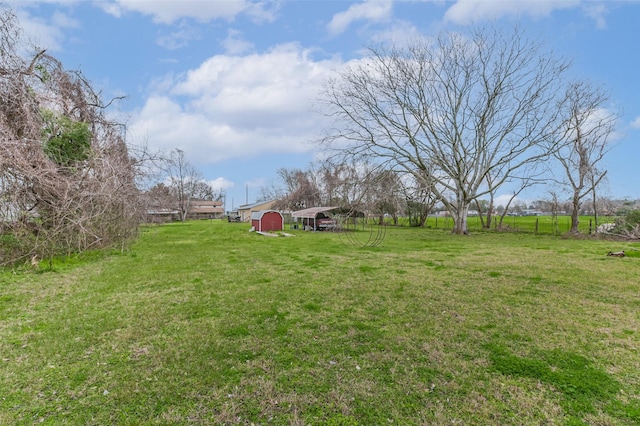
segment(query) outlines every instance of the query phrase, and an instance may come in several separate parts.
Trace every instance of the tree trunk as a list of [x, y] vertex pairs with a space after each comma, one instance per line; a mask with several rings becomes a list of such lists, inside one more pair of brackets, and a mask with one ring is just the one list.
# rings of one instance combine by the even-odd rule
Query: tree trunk
[[419, 222], [419, 227], [424, 228], [428, 217], [428, 214], [422, 214], [421, 212]]
[[476, 199], [475, 201], [476, 207], [481, 224], [482, 229], [486, 228], [485, 223], [485, 221], [483, 215], [484, 212], [483, 212], [480, 204], [478, 200]]
[[594, 225], [594, 233], [597, 233], [597, 229], [599, 225], [598, 210], [596, 194], [596, 185], [592, 185], [592, 190], [593, 198], [592, 196], [593, 204]]
[[467, 220], [469, 207], [469, 203], [464, 201], [458, 203], [458, 207], [453, 215], [454, 221], [454, 225], [452, 233], [457, 234], [468, 234]]
[[492, 221], [493, 219], [494, 201], [493, 193], [491, 193], [490, 201], [488, 207], [486, 215], [486, 229], [491, 229]]
[[577, 233], [579, 232], [578, 228], [579, 222], [580, 199], [577, 194], [575, 194], [572, 200], [572, 204], [571, 225], [570, 232], [573, 233]]

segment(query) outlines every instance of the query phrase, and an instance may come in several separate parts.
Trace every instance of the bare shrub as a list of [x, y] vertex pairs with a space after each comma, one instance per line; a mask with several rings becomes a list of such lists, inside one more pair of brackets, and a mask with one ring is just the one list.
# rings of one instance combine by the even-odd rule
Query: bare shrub
[[9, 10], [0, 12], [0, 162], [0, 264], [5, 265], [36, 258], [50, 258], [56, 255], [74, 253], [89, 249], [123, 245], [136, 236], [141, 212], [135, 180], [136, 176], [136, 161], [130, 156], [121, 132], [122, 126], [108, 119], [101, 96], [81, 73], [65, 70], [60, 62], [40, 49], [27, 60], [17, 53], [24, 49], [16, 19]]

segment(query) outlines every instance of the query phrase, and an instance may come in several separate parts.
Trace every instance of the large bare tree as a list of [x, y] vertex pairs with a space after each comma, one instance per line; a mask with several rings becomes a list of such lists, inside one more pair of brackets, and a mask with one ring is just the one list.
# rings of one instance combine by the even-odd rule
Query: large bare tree
[[[528, 38], [518, 29], [504, 32], [494, 29], [473, 29], [468, 36], [456, 33], [444, 34], [434, 39], [415, 41], [405, 47], [372, 47], [368, 57], [349, 66], [327, 83], [321, 98], [328, 114], [335, 118], [335, 125], [322, 140], [325, 146], [336, 148], [339, 154], [348, 157], [365, 157], [379, 163], [387, 163], [390, 169], [412, 174], [419, 182], [427, 179], [433, 191], [455, 219], [454, 233], [466, 233], [469, 204], [475, 199], [496, 189], [508, 181], [523, 177], [533, 164], [546, 158], [554, 148], [554, 131], [558, 113], [555, 98], [562, 84], [562, 77], [569, 64], [554, 56], [543, 44]], [[488, 175], [492, 186], [486, 186]]]
[[609, 138], [617, 120], [617, 114], [608, 111], [605, 104], [608, 100], [608, 95], [601, 89], [586, 81], [576, 81], [568, 86], [565, 97], [559, 108], [562, 112], [563, 123], [562, 130], [562, 143], [559, 149], [554, 152], [555, 157], [560, 165], [563, 175], [562, 183], [569, 189], [571, 196], [571, 225], [570, 232], [578, 233], [580, 207], [583, 200], [587, 195], [592, 195], [596, 200], [596, 190], [598, 186], [606, 176], [607, 171], [600, 168], [600, 164], [609, 149]]
[[2, 216], [0, 220], [0, 264], [10, 264], [30, 259], [34, 260], [91, 249], [123, 244], [135, 237], [141, 214], [138, 191], [135, 185], [136, 169], [122, 135], [122, 126], [108, 119], [105, 112], [107, 105], [82, 74], [64, 69], [61, 63], [44, 51], [36, 49], [25, 58], [21, 53], [30, 49], [22, 40], [17, 19], [9, 9], [0, 10], [0, 203]]

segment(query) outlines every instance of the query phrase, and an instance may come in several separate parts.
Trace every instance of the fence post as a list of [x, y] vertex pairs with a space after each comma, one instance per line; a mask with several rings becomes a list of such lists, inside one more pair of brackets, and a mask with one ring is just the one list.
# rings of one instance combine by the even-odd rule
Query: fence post
[[535, 232], [533, 233], [538, 234], [539, 226], [539, 220], [540, 219], [536, 218], [535, 227]]
[[589, 222], [589, 234], [592, 234], [592, 219], [590, 219]]

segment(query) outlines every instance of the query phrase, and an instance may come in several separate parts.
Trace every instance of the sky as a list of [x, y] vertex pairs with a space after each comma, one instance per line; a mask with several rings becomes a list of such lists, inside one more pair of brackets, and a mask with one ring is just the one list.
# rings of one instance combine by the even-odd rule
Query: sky
[[[531, 35], [540, 38], [552, 52], [572, 61], [571, 73], [602, 86], [611, 95], [606, 108], [621, 114], [603, 167], [608, 170], [605, 194], [617, 198], [640, 199], [640, 54], [640, 1], [522, 0], [331, 1], [159, 0], [4, 0], [16, 14], [27, 37], [63, 62], [67, 69], [81, 70], [106, 99], [126, 96], [109, 110], [127, 125], [127, 140], [134, 145], [145, 145], [154, 150], [180, 149], [211, 185], [226, 192], [226, 210], [257, 201], [262, 188], [278, 184], [278, 168], [306, 168], [319, 156], [315, 142], [330, 124], [317, 108], [322, 85], [348, 63], [362, 58], [368, 46], [390, 43], [401, 44], [413, 39], [453, 31], [462, 31], [470, 25], [520, 26]], [[546, 194], [529, 194], [535, 198]]]

